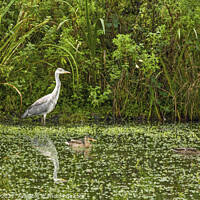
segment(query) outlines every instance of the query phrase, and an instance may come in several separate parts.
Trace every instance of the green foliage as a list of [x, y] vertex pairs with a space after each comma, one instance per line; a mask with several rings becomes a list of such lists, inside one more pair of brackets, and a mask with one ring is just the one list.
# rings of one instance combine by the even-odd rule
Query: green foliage
[[94, 23], [94, 27], [90, 24], [89, 15], [88, 0], [85, 0], [86, 8], [86, 15], [87, 27], [86, 40], [90, 49], [91, 54], [91, 58], [94, 59], [96, 52], [97, 32], [98, 28], [98, 24], [99, 20], [102, 26], [103, 33], [105, 34], [105, 29], [104, 20], [102, 18], [96, 19], [98, 20]]
[[[130, 119], [143, 119], [192, 120], [200, 118], [199, 103], [200, 95], [199, 91], [200, 83], [199, 79], [200, 53], [199, 37], [200, 33], [200, 5], [198, 1], [192, 0], [183, 0], [179, 1], [171, 0], [150, 2], [146, 0], [142, 1], [137, 0], [121, 2], [117, 1], [95, 1], [91, 0], [79, 1], [48, 0], [42, 1], [12, 1], [8, 3], [1, 1], [0, 18], [0, 83], [8, 83], [18, 88], [23, 97], [22, 112], [37, 99], [52, 91], [55, 85], [54, 72], [58, 66], [71, 71], [71, 75], [67, 77], [61, 76], [62, 86], [61, 93], [57, 107], [52, 114], [52, 118], [58, 114], [62, 122], [77, 120], [87, 121], [91, 113], [97, 112], [104, 117], [123, 120]], [[10, 117], [14, 112], [20, 117], [20, 102], [16, 92], [0, 84], [0, 97], [1, 101], [0, 110], [0, 118]]]
[[124, 69], [128, 70], [130, 61], [131, 62], [136, 62], [138, 55], [138, 50], [139, 48], [137, 44], [131, 39], [131, 35], [126, 35], [120, 34], [116, 36], [118, 37], [113, 39], [113, 43], [117, 46], [117, 49], [113, 52], [113, 56], [116, 60], [120, 60], [122, 63], [123, 61], [122, 68], [126, 68]]
[[111, 91], [109, 86], [105, 89], [103, 93], [101, 93], [100, 88], [101, 90], [100, 86], [97, 86], [94, 88], [91, 87], [89, 88], [90, 94], [88, 98], [88, 101], [91, 102], [92, 106], [95, 107], [100, 107], [101, 105], [106, 103], [108, 99], [109, 100], [110, 99], [109, 95], [111, 94]]

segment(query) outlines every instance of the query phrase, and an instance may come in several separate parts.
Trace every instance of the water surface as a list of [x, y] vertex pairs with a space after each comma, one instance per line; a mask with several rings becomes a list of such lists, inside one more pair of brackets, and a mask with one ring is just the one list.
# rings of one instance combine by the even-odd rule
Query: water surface
[[[171, 149], [177, 147], [192, 147], [200, 149], [199, 132], [199, 124], [177, 124], [155, 126], [143, 125], [115, 126], [105, 126], [47, 127], [42, 127], [38, 126], [34, 127], [0, 125], [1, 140], [0, 145], [1, 152], [0, 157], [0, 194], [1, 198], [18, 199], [106, 199], [200, 199], [200, 172], [199, 168], [200, 160], [200, 156], [186, 156], [174, 154]], [[82, 138], [87, 134], [91, 135], [98, 141], [93, 143], [93, 149], [76, 149], [67, 147], [65, 142], [71, 139]]]

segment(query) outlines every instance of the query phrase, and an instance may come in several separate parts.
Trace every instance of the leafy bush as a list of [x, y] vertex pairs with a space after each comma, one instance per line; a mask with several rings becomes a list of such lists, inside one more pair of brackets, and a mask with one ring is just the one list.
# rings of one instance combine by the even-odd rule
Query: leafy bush
[[[88, 120], [95, 112], [103, 118], [108, 118], [124, 120], [128, 119], [191, 120], [200, 118], [199, 105], [199, 88], [200, 84], [199, 77], [199, 50], [200, 18], [199, 14], [200, 6], [197, 0], [183, 0], [179, 1], [171, 0], [151, 2], [146, 0], [142, 1], [135, 0], [122, 2], [116, 1], [94, 1], [90, 0], [80, 1], [47, 0], [43, 1], [17, 1], [11, 0], [8, 4], [4, 2], [1, 3], [0, 25], [1, 29], [0, 38], [0, 83], [9, 83], [19, 89], [23, 98], [22, 112], [35, 100], [52, 91], [55, 85], [54, 72], [58, 66], [73, 72], [68, 76], [62, 76], [62, 89], [58, 104], [51, 116], [59, 115], [62, 122]], [[8, 118], [14, 115], [20, 116], [20, 98], [16, 91], [1, 84], [0, 89], [0, 118]]]

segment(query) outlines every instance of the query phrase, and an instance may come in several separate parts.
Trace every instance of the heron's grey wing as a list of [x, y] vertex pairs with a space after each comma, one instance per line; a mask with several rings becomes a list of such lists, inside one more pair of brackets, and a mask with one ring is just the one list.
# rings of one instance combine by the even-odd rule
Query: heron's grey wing
[[46, 113], [48, 111], [50, 99], [51, 98], [51, 94], [49, 94], [39, 99], [30, 106], [25, 112], [22, 117], [23, 118], [27, 116], [37, 115], [41, 115]]

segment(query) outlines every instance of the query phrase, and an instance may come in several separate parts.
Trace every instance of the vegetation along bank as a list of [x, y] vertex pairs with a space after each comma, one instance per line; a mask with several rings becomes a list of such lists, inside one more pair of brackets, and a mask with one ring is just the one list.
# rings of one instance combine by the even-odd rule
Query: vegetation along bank
[[125, 1], [109, 0], [100, 1], [96, 0], [75, 1], [53, 0], [37, 1], [12, 0], [0, 2], [0, 103], [0, 120], [19, 120], [21, 115], [34, 101], [51, 92], [55, 86], [54, 72], [59, 67], [71, 72], [71, 76], [61, 76], [62, 85], [60, 96], [56, 107], [47, 120], [63, 123], [68, 122], [83, 122], [91, 120], [103, 120], [122, 121], [140, 119], [150, 120], [154, 119], [162, 121], [166, 119], [171, 121], [198, 120], [200, 116], [200, 92], [199, 88], [200, 82], [200, 46], [199, 42], [200, 30], [200, 2], [195, 0], [157, 0], [153, 1], [143, 0], [129, 0]]

